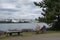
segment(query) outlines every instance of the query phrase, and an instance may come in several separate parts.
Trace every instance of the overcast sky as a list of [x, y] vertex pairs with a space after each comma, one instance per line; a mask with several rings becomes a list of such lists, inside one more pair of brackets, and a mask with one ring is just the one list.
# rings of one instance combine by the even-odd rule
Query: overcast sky
[[40, 8], [36, 6], [35, 6], [33, 2], [36, 1], [38, 2], [42, 0], [0, 0], [0, 18], [15, 18], [28, 19], [33, 19], [39, 17], [39, 16], [42, 17], [41, 12], [42, 12], [41, 8]]

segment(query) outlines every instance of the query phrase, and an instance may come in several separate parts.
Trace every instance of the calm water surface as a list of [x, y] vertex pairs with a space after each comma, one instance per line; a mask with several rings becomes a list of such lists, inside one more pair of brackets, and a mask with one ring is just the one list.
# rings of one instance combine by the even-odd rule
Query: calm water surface
[[37, 24], [39, 24], [41, 28], [44, 24], [47, 28], [49, 26], [45, 23], [8, 23], [9, 24], [4, 23], [0, 23], [0, 30], [7, 31], [7, 30], [18, 29], [18, 30], [25, 29], [34, 29], [36, 25]]

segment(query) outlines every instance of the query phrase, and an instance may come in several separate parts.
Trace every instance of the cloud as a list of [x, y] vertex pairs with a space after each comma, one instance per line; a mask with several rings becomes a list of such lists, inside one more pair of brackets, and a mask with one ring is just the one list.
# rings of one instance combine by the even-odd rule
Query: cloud
[[1, 3], [0, 6], [0, 11], [5, 11], [14, 12], [18, 11], [16, 7], [16, 5], [9, 3]]
[[[42, 11], [42, 9], [36, 6], [35, 6], [33, 2], [35, 1], [39, 2], [37, 1], [42, 1], [40, 0], [0, 0], [0, 14], [1, 12], [0, 17], [3, 16], [4, 19], [4, 17], [7, 18], [23, 18], [24, 19], [25, 18], [30, 19], [28, 18], [33, 19], [39, 17], [39, 16], [42, 17], [41, 13]], [[5, 14], [7, 15], [4, 15]]]
[[13, 12], [15, 12], [19, 10], [13, 9], [8, 9], [0, 8], [0, 11], [4, 11]]
[[11, 9], [15, 9], [16, 7], [16, 5], [9, 3], [2, 3], [1, 5], [0, 3], [1, 8]]

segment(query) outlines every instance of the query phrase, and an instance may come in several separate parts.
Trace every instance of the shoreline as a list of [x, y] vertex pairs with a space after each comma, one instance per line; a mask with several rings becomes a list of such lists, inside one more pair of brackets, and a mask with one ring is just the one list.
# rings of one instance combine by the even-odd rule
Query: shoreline
[[1, 24], [17, 24], [15, 23], [0, 23]]

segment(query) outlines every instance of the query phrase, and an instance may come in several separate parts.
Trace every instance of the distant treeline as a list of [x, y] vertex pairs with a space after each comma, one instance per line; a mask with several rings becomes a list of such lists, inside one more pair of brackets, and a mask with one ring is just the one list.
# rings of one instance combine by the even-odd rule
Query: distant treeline
[[12, 21], [0, 21], [0, 23], [12, 23]]
[[31, 23], [27, 21], [21, 22], [22, 21], [17, 22], [7, 21], [0, 21], [0, 23]]

